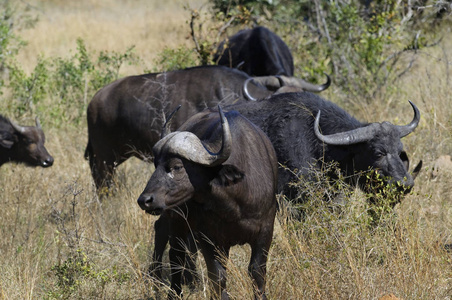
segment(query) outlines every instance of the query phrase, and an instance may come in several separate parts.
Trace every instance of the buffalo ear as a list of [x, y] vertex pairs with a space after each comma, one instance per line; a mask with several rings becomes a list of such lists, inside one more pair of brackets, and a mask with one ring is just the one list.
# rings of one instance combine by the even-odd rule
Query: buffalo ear
[[406, 171], [410, 170], [409, 169], [409, 165], [410, 165], [409, 159], [406, 152], [404, 151], [403, 151], [400, 153], [400, 157], [405, 167]]
[[214, 181], [217, 184], [223, 186], [229, 186], [238, 183], [244, 179], [245, 175], [241, 170], [232, 165], [222, 165]]
[[15, 142], [15, 136], [8, 132], [0, 132], [0, 146], [9, 149], [12, 147]]

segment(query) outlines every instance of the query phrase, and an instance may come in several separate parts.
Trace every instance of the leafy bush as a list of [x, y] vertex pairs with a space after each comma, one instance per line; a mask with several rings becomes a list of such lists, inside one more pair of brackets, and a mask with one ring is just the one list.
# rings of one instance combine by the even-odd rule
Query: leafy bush
[[341, 173], [337, 163], [331, 162], [329, 163], [324, 163], [321, 170], [317, 169], [315, 166], [311, 167], [308, 174], [302, 175], [297, 174], [297, 170], [293, 173], [297, 179], [289, 184], [293, 189], [296, 194], [290, 201], [283, 196], [281, 202], [283, 206], [287, 206], [287, 210], [297, 219], [306, 219], [313, 215], [318, 215], [321, 210], [324, 218], [331, 218], [330, 214], [337, 214], [336, 218], [344, 213], [344, 209], [357, 209], [361, 211], [355, 213], [360, 224], [373, 227], [384, 223], [389, 219], [394, 218], [394, 207], [402, 201], [405, 194], [406, 190], [402, 188], [400, 182], [388, 184], [388, 178], [384, 178], [376, 170], [370, 170], [359, 175], [359, 180], [365, 181], [365, 192], [360, 198], [366, 200], [359, 205], [350, 203], [351, 199], [357, 198], [355, 194], [361, 192], [355, 185], [357, 179], [344, 177]]
[[19, 36], [14, 33], [14, 30], [33, 26], [37, 20], [32, 18], [26, 13], [20, 13], [19, 15], [9, 1], [1, 0], [0, 3], [0, 94], [2, 94], [4, 86], [4, 77], [6, 77], [13, 59], [20, 49], [26, 43]]
[[99, 53], [97, 59], [93, 58], [93, 54], [88, 52], [82, 39], [77, 39], [77, 53], [67, 58], [56, 57], [52, 58], [40, 57], [32, 72], [28, 75], [16, 59], [16, 55], [25, 42], [14, 32], [23, 28], [33, 26], [38, 20], [32, 18], [25, 12], [18, 13], [9, 1], [0, 1], [0, 95], [5, 94], [5, 99], [2, 104], [6, 110], [16, 118], [29, 114], [31, 118], [37, 115], [44, 115], [54, 124], [58, 126], [70, 122], [77, 124], [81, 121], [87, 106], [89, 99], [98, 89], [119, 77], [120, 67], [125, 63], [136, 63], [140, 60], [133, 52], [132, 46], [123, 53], [119, 53], [103, 51]]
[[[410, 69], [416, 56], [409, 57], [405, 54], [410, 51], [415, 51], [427, 45], [420, 29], [425, 30], [436, 18], [427, 17], [427, 13], [421, 15], [420, 5], [426, 5], [428, 1], [414, 2], [410, 5], [394, 0], [369, 1], [347, 0], [340, 1], [274, 0], [211, 0], [214, 9], [213, 16], [216, 21], [224, 24], [227, 20], [233, 25], [241, 27], [254, 24], [267, 26], [281, 36], [293, 51], [296, 68], [296, 75], [315, 81], [324, 72], [333, 75], [335, 84], [350, 98], [357, 98], [371, 101], [380, 92], [391, 92], [390, 85]], [[442, 1], [433, 1], [437, 7]], [[446, 6], [442, 5], [440, 9], [444, 10]]]
[[10, 102], [9, 110], [13, 111], [17, 117], [22, 115], [28, 111], [34, 114], [36, 110], [35, 106], [43, 100], [47, 96], [47, 92], [45, 88], [47, 86], [49, 78], [48, 61], [40, 57], [34, 71], [29, 76], [16, 64], [11, 64], [10, 79], [9, 86], [13, 99], [14, 97], [15, 102]]
[[87, 50], [82, 39], [77, 39], [77, 52], [69, 58], [41, 58], [29, 76], [25, 73], [17, 62], [10, 64], [10, 80], [8, 85], [13, 100], [9, 101], [8, 109], [18, 117], [26, 113], [34, 115], [45, 114], [49, 117], [52, 123], [58, 126], [72, 122], [79, 124], [83, 118], [89, 99], [98, 89], [115, 80], [119, 77], [119, 70], [124, 63], [136, 63], [140, 60], [133, 52], [133, 46], [123, 53], [109, 52], [104, 51], [100, 52], [96, 61]]
[[183, 69], [189, 67], [194, 66], [199, 64], [199, 61], [196, 56], [196, 52], [192, 49], [188, 49], [187, 47], [181, 46], [179, 48], [175, 49], [170, 48], [166, 48], [159, 54], [157, 59], [155, 60], [156, 66], [153, 71], [156, 72], [170, 71], [179, 69]]
[[129, 280], [130, 279], [130, 275], [126, 273], [119, 273], [116, 267], [113, 267], [109, 269], [103, 269], [99, 270], [97, 266], [91, 262], [87, 254], [83, 250], [78, 249], [74, 256], [69, 257], [64, 261], [52, 267], [51, 270], [56, 279], [55, 288], [52, 288], [47, 294], [47, 299], [69, 299], [77, 290], [83, 281], [93, 281], [95, 282], [100, 295], [102, 295], [107, 283], [116, 282], [120, 284]]

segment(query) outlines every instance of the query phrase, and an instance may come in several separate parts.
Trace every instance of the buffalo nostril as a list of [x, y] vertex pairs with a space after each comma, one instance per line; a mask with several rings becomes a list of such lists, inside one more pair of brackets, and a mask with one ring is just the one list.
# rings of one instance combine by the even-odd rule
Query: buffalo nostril
[[140, 207], [145, 210], [146, 209], [151, 205], [154, 200], [154, 197], [151, 195], [141, 195], [137, 201]]
[[44, 168], [45, 167], [49, 167], [53, 165], [54, 160], [53, 157], [51, 157], [47, 158], [43, 163]]
[[152, 194], [151, 196], [149, 196], [145, 203], [145, 206], [148, 207], [152, 205], [154, 201], [154, 198]]

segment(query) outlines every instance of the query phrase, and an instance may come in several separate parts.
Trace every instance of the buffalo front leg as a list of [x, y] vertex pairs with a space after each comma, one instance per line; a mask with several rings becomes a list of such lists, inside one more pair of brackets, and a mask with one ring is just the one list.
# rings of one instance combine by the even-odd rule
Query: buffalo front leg
[[198, 278], [196, 270], [196, 266], [195, 261], [196, 263], [197, 251], [198, 251], [196, 242], [194, 236], [191, 234], [189, 234], [186, 239], [187, 245], [188, 253], [186, 253], [185, 262], [185, 267], [182, 276], [183, 283], [190, 286], [193, 289], [198, 281]]
[[182, 274], [184, 270], [187, 266], [187, 257], [188, 242], [187, 238], [190, 231], [188, 225], [183, 217], [178, 216], [176, 217], [171, 217], [170, 227], [170, 245], [169, 256], [171, 268], [171, 288], [173, 292], [169, 294], [168, 298], [173, 300], [173, 296], [176, 295], [176, 299], [181, 296], [182, 290]]
[[[163, 255], [169, 240], [170, 234], [170, 218], [168, 214], [164, 212], [154, 224], [155, 235], [154, 242], [154, 249], [151, 263], [148, 270], [150, 276], [162, 282], [163, 282], [162, 269], [163, 271]], [[196, 274], [195, 258], [194, 260], [197, 250], [196, 243], [193, 237], [189, 235], [186, 240], [187, 245], [186, 246], [189, 252], [184, 259], [185, 261], [185, 265], [182, 276], [182, 280], [184, 284], [193, 285], [194, 287]]]
[[209, 280], [212, 286], [212, 292], [211, 299], [220, 299], [225, 300], [230, 298], [226, 290], [227, 277], [226, 266], [226, 261], [229, 256], [229, 252], [230, 248], [219, 249], [207, 241], [204, 241], [202, 247], [202, 251], [207, 267]]
[[254, 245], [251, 245], [252, 251], [250, 262], [248, 269], [250, 275], [253, 279], [256, 286], [256, 292], [255, 299], [266, 299], [265, 289], [266, 279], [266, 266], [269, 248], [270, 248], [272, 237], [272, 231], [257, 241]]
[[162, 260], [164, 252], [169, 240], [170, 229], [169, 226], [170, 218], [167, 213], [164, 212], [160, 217], [154, 224], [155, 235], [154, 240], [154, 249], [153, 253], [152, 262], [149, 267], [148, 271], [150, 276], [155, 278], [159, 280], [159, 281], [163, 281], [162, 275], [162, 271], [163, 267]]

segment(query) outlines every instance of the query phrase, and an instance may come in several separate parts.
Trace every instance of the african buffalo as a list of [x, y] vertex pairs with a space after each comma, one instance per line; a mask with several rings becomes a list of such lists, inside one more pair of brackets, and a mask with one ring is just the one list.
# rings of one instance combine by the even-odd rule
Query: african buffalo
[[375, 170], [384, 177], [387, 183], [400, 183], [400, 188], [409, 191], [414, 185], [413, 179], [407, 168], [408, 159], [400, 139], [414, 131], [420, 121], [420, 113], [416, 106], [410, 102], [414, 112], [414, 118], [408, 125], [400, 126], [387, 122], [377, 123], [362, 123], [333, 103], [311, 93], [303, 92], [274, 95], [269, 99], [256, 102], [254, 106], [242, 103], [224, 108], [238, 111], [264, 131], [271, 140], [277, 154], [279, 163], [283, 165], [288, 169], [280, 169], [279, 176], [278, 191], [290, 195], [288, 183], [296, 179], [293, 170], [298, 170], [296, 175], [301, 176], [309, 180], [314, 180], [311, 165], [321, 169], [324, 163], [337, 162], [341, 172], [351, 184], [357, 183], [363, 190], [368, 191], [369, 187], [366, 183], [365, 176], [359, 176], [371, 169]]
[[[410, 190], [414, 184], [413, 178], [420, 170], [422, 162], [415, 168], [413, 177], [409, 172], [409, 161], [400, 139], [413, 131], [418, 125], [420, 118], [420, 114], [416, 106], [410, 102], [414, 111], [414, 117], [410, 124], [403, 126], [393, 125], [389, 122], [377, 123], [363, 123], [357, 120], [337, 105], [311, 93], [310, 92], [279, 94], [252, 104], [246, 103], [241, 103], [225, 107], [225, 109], [238, 111], [262, 130], [270, 139], [275, 149], [279, 162], [283, 167], [279, 168], [278, 177], [278, 192], [283, 194], [290, 199], [295, 199], [298, 195], [298, 190], [289, 184], [302, 177], [307, 181], [316, 181], [315, 170], [321, 170], [324, 164], [337, 162], [340, 170], [345, 179], [353, 186], [357, 183], [360, 188], [369, 193], [375, 193], [366, 182], [367, 177], [362, 175], [372, 169], [377, 170], [388, 183], [399, 182], [398, 188], [406, 192]], [[161, 261], [168, 239], [168, 222], [164, 214], [155, 224], [155, 245], [152, 264], [149, 271], [152, 276], [161, 278]], [[331, 173], [332, 178], [338, 175]]]
[[118, 80], [104, 87], [95, 94], [87, 109], [88, 135], [88, 143], [85, 153], [85, 158], [89, 159], [92, 174], [97, 188], [110, 186], [115, 168], [132, 156], [145, 160], [152, 155], [151, 149], [159, 139], [160, 132], [165, 119], [165, 115], [179, 105], [183, 105], [181, 110], [175, 118], [173, 129], [179, 126], [192, 115], [206, 108], [220, 104], [224, 105], [242, 101], [260, 99], [268, 97], [284, 85], [296, 86], [304, 90], [319, 91], [328, 87], [330, 80], [325, 84], [320, 86], [310, 84], [300, 79], [284, 76], [252, 77], [241, 71], [221, 66], [203, 66], [162, 73], [157, 73], [126, 77]]
[[0, 116], [0, 166], [7, 162], [15, 162], [24, 163], [30, 166], [40, 166], [45, 168], [53, 165], [54, 160], [47, 150], [44, 146], [45, 140], [45, 136], [37, 117], [36, 120], [36, 127], [32, 126], [21, 126], [1, 115]]
[[238, 68], [242, 70], [246, 73], [252, 76], [281, 75], [290, 76], [294, 76], [294, 67], [293, 58], [289, 48], [280, 37], [265, 27], [258, 26], [252, 29], [248, 29], [242, 30], [227, 39], [220, 44], [214, 56], [214, 60], [217, 64], [234, 68]]
[[272, 240], [274, 219], [276, 212], [277, 158], [270, 141], [262, 131], [234, 110], [223, 114], [220, 107], [219, 114], [206, 111], [193, 116], [175, 132], [167, 134], [153, 147], [155, 169], [145, 189], [138, 199], [139, 206], [148, 213], [165, 215], [169, 225], [171, 274], [171, 287], [177, 295], [181, 295], [181, 264], [185, 267], [185, 243], [189, 235], [196, 240], [205, 258], [209, 278], [213, 286], [212, 292], [223, 299], [229, 299], [226, 290], [226, 268], [224, 258], [228, 257], [230, 248], [235, 245], [250, 244], [252, 252], [248, 270], [257, 288], [256, 297], [265, 298], [265, 283], [267, 254]]

